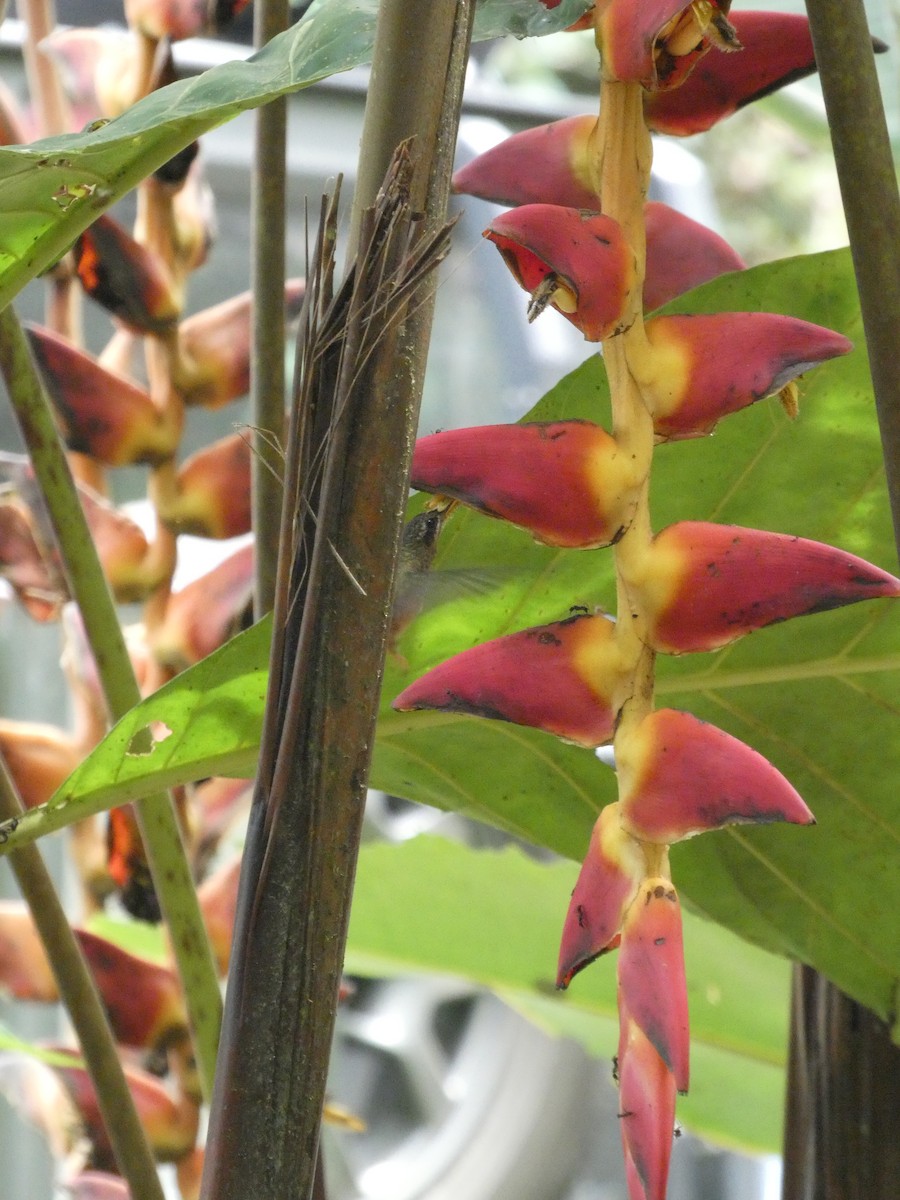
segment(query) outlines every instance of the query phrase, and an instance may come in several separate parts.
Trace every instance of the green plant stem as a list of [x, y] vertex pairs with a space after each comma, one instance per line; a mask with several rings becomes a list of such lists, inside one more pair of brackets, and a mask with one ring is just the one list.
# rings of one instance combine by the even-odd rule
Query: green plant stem
[[895, 535], [900, 553], [900, 377], [896, 360], [897, 327], [900, 307], [900, 195], [863, 0], [806, 0], [809, 19], [826, 108], [856, 277], [883, 448]]
[[[71, 593], [78, 605], [95, 660], [110, 719], [116, 722], [141, 699], [112, 599], [96, 553], [48, 401], [18, 320], [11, 306], [0, 312], [0, 366], [56, 535]], [[203, 1095], [211, 1095], [221, 1015], [221, 999], [213, 960], [172, 803], [166, 795], [154, 795], [139, 803], [137, 814], [162, 912], [167, 922], [188, 1009]]]
[[[286, 162], [287, 100], [282, 96], [259, 110], [256, 116], [255, 154], [251, 196], [253, 317], [253, 348], [251, 362], [251, 417], [253, 445], [251, 503], [255, 550], [255, 610], [257, 619], [273, 607], [281, 506], [280, 464], [273, 460], [270, 433], [281, 444], [284, 430], [285, 354], [284, 311], [286, 208]], [[288, 0], [256, 0], [254, 15], [254, 41], [258, 48], [288, 27], [289, 19]]]
[[[10, 855], [10, 865], [41, 939], [61, 997], [69, 1014], [93, 1085], [118, 1166], [127, 1181], [132, 1200], [163, 1200], [163, 1192], [153, 1157], [142, 1127], [117, 1052], [105, 1010], [79, 945], [70, 926], [38, 847], [30, 846]], [[0, 756], [0, 819], [7, 820], [19, 817], [25, 811], [4, 761]]]
[[[362, 137], [350, 243], [354, 246], [362, 211], [373, 204], [397, 146], [411, 138], [415, 139], [413, 150], [423, 168], [414, 176], [410, 200], [413, 208], [426, 214], [425, 230], [433, 229], [443, 221], [447, 209], [465, 69], [468, 58], [473, 6], [468, 0], [458, 0], [454, 5], [420, 0], [385, 0], [380, 7]], [[430, 330], [430, 314], [424, 318]], [[455, 110], [455, 119], [447, 118]]]

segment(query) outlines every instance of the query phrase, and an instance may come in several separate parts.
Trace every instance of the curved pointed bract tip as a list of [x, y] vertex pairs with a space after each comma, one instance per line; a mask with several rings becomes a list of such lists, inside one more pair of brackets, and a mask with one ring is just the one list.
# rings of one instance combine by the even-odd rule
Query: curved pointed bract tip
[[162, 333], [172, 328], [180, 316], [180, 306], [165, 267], [160, 259], [137, 241], [109, 215], [103, 213], [76, 240], [74, 250], [76, 273], [86, 293], [135, 332], [146, 334]]
[[639, 586], [649, 618], [649, 639], [656, 650], [675, 654], [714, 650], [765, 626], [802, 615], [816, 613], [869, 599], [900, 596], [900, 580], [862, 559], [837, 548], [803, 538], [734, 526], [688, 521], [671, 525], [656, 535], [646, 559], [646, 570]]
[[482, 512], [528, 530], [539, 541], [547, 545], [583, 549], [607, 546], [619, 539], [632, 520], [634, 479], [630, 462], [607, 432], [592, 422], [573, 420], [485, 426], [446, 431], [419, 438], [414, 448], [410, 484], [417, 489], [449, 496]]
[[751, 11], [729, 13], [729, 19], [744, 49], [740, 55], [726, 59], [719, 55], [708, 55], [694, 69], [687, 80], [678, 89], [647, 93], [644, 102], [645, 119], [653, 132], [675, 136], [685, 136], [705, 131], [740, 108], [814, 72], [816, 67], [808, 20], [805, 15], [784, 13]]
[[186, 1014], [177, 978], [170, 968], [132, 954], [121, 947], [85, 929], [76, 929], [75, 933], [101, 994], [116, 1041], [126, 1046], [152, 1048], [187, 1033]]
[[634, 256], [617, 222], [601, 214], [549, 204], [528, 204], [495, 218], [483, 235], [496, 244], [517, 281], [532, 297], [528, 310], [529, 320], [535, 319], [549, 304], [575, 325], [589, 341], [602, 341], [619, 329], [635, 273]]
[[646, 270], [643, 293], [643, 303], [646, 311], [652, 311], [687, 291], [723, 274], [742, 269], [747, 265], [725, 240], [707, 227], [663, 203], [652, 201], [644, 205], [647, 241]]
[[619, 1104], [618, 1113], [630, 1200], [665, 1200], [675, 1122], [676, 1086], [674, 1076], [629, 1010], [627, 999], [619, 988], [620, 1037], [618, 1050]]
[[510, 206], [543, 203], [578, 209], [599, 211], [600, 202], [590, 181], [588, 142], [597, 122], [596, 114], [584, 114], [565, 118], [513, 134], [476, 157], [455, 172], [451, 183], [455, 192], [471, 195], [497, 204]]
[[[125, 1064], [124, 1069], [126, 1082], [132, 1095], [138, 1115], [155, 1158], [161, 1162], [174, 1162], [191, 1152], [196, 1142], [199, 1124], [199, 1105], [187, 1098], [174, 1099], [164, 1082], [143, 1069]], [[98, 1166], [105, 1168], [114, 1164], [113, 1151], [103, 1122], [96, 1090], [85, 1067], [74, 1056], [72, 1066], [54, 1066], [53, 1071], [63, 1083], [85, 1126], [86, 1132], [94, 1148], [94, 1156]]]
[[617, 669], [613, 623], [601, 615], [579, 614], [560, 622], [534, 627], [475, 646], [438, 665], [401, 692], [391, 704], [399, 711], [429, 709], [495, 719], [544, 730], [573, 743], [593, 748], [611, 739], [615, 728], [611, 697]]
[[848, 353], [854, 346], [844, 335], [797, 318], [768, 313], [744, 312], [653, 317], [646, 324], [647, 343], [632, 353], [630, 364], [652, 415], [657, 436], [667, 441], [709, 434], [721, 418], [776, 393], [812, 367]]
[[103, 367], [98, 361], [60, 336], [44, 328], [28, 325], [26, 330], [31, 347], [42, 373], [47, 390], [60, 418], [64, 438], [69, 448], [87, 454], [108, 466], [121, 466], [142, 463], [156, 465], [170, 457], [177, 447], [181, 432], [181, 418], [176, 414], [165, 414], [156, 407], [149, 394], [126, 377]]
[[604, 807], [593, 829], [587, 854], [581, 868], [566, 915], [558, 960], [557, 988], [566, 989], [575, 975], [599, 956], [617, 947], [625, 912], [634, 899], [644, 868], [639, 846], [621, 829], [621, 805], [617, 802]]
[[656, 876], [643, 880], [639, 892], [626, 912], [618, 960], [619, 987], [631, 1019], [640, 1027], [674, 1077], [677, 1090], [683, 1093], [689, 1089], [689, 1025], [680, 908], [677, 894], [669, 879]]
[[649, 714], [627, 738], [618, 739], [616, 754], [622, 801], [621, 819], [623, 828], [639, 840], [669, 844], [705, 831], [737, 823], [765, 824], [779, 821], [807, 825], [815, 823], [813, 814], [783, 775], [758, 752], [722, 730], [685, 712], [662, 708]]

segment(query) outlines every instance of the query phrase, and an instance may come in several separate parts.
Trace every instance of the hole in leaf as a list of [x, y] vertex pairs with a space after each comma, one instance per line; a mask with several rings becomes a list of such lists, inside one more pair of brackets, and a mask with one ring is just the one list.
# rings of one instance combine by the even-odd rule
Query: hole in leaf
[[131, 738], [126, 751], [128, 756], [141, 757], [150, 755], [157, 745], [161, 743], [171, 736], [173, 731], [164, 722], [156, 721], [149, 723], [137, 731]]

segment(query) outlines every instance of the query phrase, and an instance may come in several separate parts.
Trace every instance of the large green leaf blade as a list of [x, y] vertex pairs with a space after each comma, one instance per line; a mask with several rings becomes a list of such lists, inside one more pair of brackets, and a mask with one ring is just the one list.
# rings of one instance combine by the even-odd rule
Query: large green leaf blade
[[[95, 130], [43, 140], [31, 146], [0, 148], [0, 309], [33, 277], [50, 266], [100, 213], [202, 134], [246, 110], [371, 60], [379, 0], [318, 0], [298, 22], [248, 59], [224, 63], [197, 77], [176, 82], [149, 95], [118, 118]], [[587, 8], [585, 0], [565, 0], [552, 12], [533, 0], [483, 0], [476, 19], [476, 37], [547, 34], [563, 28]]]
[[216, 775], [250, 779], [255, 773], [267, 682], [271, 619], [266, 618], [184, 673], [127, 713], [49, 800], [47, 804], [31, 810], [15, 823], [16, 836], [31, 840], [110, 808], [143, 798], [162, 789]]
[[[571, 886], [571, 866], [564, 863], [537, 863], [513, 847], [500, 851], [475, 850], [436, 838], [421, 837], [399, 846], [373, 845], [362, 848], [348, 943], [348, 969], [356, 973], [383, 975], [426, 971], [455, 974], [489, 987], [551, 1033], [575, 1037], [593, 1054], [610, 1061], [617, 1047], [615, 956], [602, 959], [560, 994], [553, 987], [558, 941]], [[784, 961], [747, 946], [725, 930], [686, 913], [684, 927], [692, 1032], [692, 1084], [689, 1096], [679, 1100], [678, 1116], [689, 1129], [720, 1143], [753, 1150], [775, 1150], [780, 1142], [790, 969]]]

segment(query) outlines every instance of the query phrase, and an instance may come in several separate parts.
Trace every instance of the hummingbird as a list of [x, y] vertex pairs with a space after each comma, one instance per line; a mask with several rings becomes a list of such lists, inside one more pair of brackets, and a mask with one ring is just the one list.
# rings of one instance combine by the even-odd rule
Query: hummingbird
[[399, 639], [411, 623], [424, 611], [465, 594], [485, 593], [501, 573], [477, 568], [433, 570], [439, 539], [446, 520], [457, 506], [457, 501], [440, 496], [432, 505], [410, 519], [404, 526], [399, 554], [389, 638], [390, 652], [400, 659], [396, 647]]
[[427, 508], [407, 521], [402, 532], [395, 583], [390, 634], [390, 648], [394, 653], [397, 641], [408, 626], [423, 610], [436, 589], [431, 570], [437, 551], [439, 537], [445, 521], [456, 504], [449, 502], [440, 507]]

